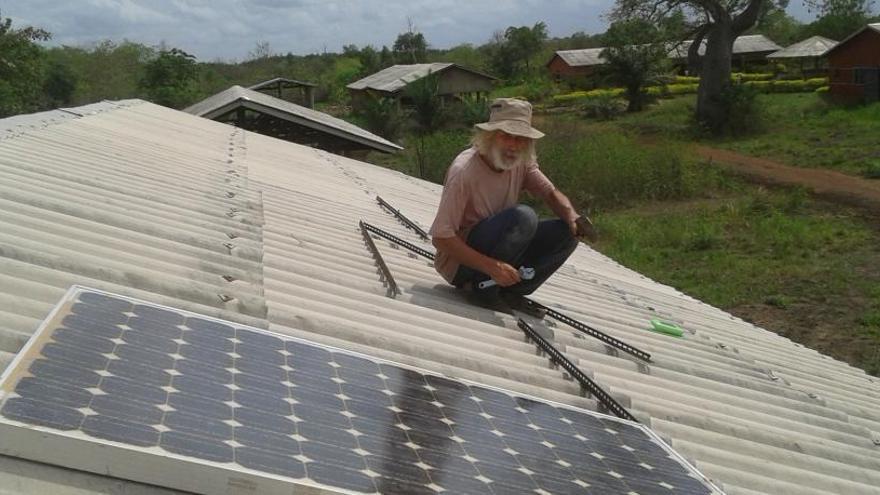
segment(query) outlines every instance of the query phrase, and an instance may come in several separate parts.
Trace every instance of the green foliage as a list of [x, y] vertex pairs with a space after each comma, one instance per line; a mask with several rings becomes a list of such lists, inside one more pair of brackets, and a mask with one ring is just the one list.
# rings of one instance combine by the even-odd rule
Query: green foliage
[[47, 99], [47, 103], [49, 107], [56, 107], [71, 104], [77, 84], [77, 77], [68, 66], [57, 62], [52, 62], [49, 66], [43, 86], [43, 91]]
[[427, 76], [412, 82], [406, 86], [403, 96], [405, 101], [412, 106], [412, 117], [416, 125], [415, 129], [417, 133], [422, 135], [431, 133], [439, 129], [443, 124], [446, 118], [443, 103], [439, 94], [439, 84], [440, 80], [437, 74], [429, 73]]
[[45, 69], [44, 62], [45, 55], [43, 49], [34, 42], [47, 40], [51, 37], [47, 31], [33, 27], [13, 28], [11, 19], [0, 16], [0, 118], [20, 113], [34, 111], [38, 108], [41, 97]]
[[837, 40], [843, 40], [869, 22], [874, 0], [826, 0], [822, 1], [812, 0], [807, 2], [811, 9], [819, 14], [819, 18], [801, 31], [802, 38], [818, 35]]
[[587, 100], [583, 105], [584, 114], [588, 117], [600, 120], [610, 120], [622, 114], [626, 109], [628, 104], [625, 100], [606, 94], [604, 94]]
[[399, 34], [393, 45], [393, 55], [397, 63], [404, 64], [410, 64], [425, 63], [427, 56], [427, 43], [423, 34], [419, 32], [415, 32], [411, 27], [409, 31]]
[[547, 135], [538, 142], [538, 155], [541, 168], [580, 208], [609, 209], [644, 200], [667, 199], [683, 199], [697, 196], [722, 184], [715, 171], [687, 160], [679, 146], [667, 145], [649, 148], [640, 145], [633, 139], [615, 129], [596, 128], [578, 119], [560, 117], [555, 119], [545, 118], [539, 126]]
[[[727, 117], [724, 121], [716, 122], [714, 127], [709, 127], [707, 130], [716, 136], [732, 135], [737, 136], [753, 133], [761, 129], [761, 117], [760, 108], [757, 102], [758, 90], [753, 86], [764, 82], [758, 81], [753, 83], [731, 84], [725, 87], [719, 97], [718, 102]], [[708, 122], [703, 124], [710, 125]]]
[[489, 105], [486, 98], [474, 96], [465, 96], [456, 106], [456, 121], [461, 124], [469, 128], [475, 124], [488, 121], [489, 117]]
[[497, 33], [493, 36], [493, 40], [486, 47], [491, 66], [497, 74], [506, 79], [522, 79], [531, 73], [532, 66], [531, 61], [540, 53], [547, 36], [547, 27], [545, 23], [539, 22], [531, 27], [525, 26], [510, 26], [502, 33]]
[[414, 134], [408, 135], [404, 140], [405, 151], [392, 155], [372, 153], [367, 156], [367, 161], [397, 170], [412, 176], [420, 176], [425, 179], [439, 184], [443, 182], [447, 168], [458, 154], [469, 146], [471, 131], [466, 129], [440, 130], [431, 134], [418, 136]]
[[195, 57], [177, 48], [160, 51], [157, 57], [146, 65], [144, 75], [140, 82], [140, 87], [146, 91], [149, 99], [155, 103], [173, 108], [182, 108], [194, 102], [197, 96], [198, 69], [195, 61]]
[[609, 45], [601, 54], [607, 63], [601, 68], [608, 79], [613, 83], [623, 86], [628, 104], [627, 111], [634, 112], [641, 111], [652, 98], [646, 90], [647, 86], [661, 82], [665, 73], [665, 65], [668, 50], [662, 40], [664, 35], [653, 24], [643, 20], [636, 19], [614, 22], [606, 33], [605, 38]]
[[860, 276], [851, 260], [841, 254], [860, 249], [869, 244], [872, 236], [868, 227], [850, 219], [835, 215], [815, 212], [811, 199], [793, 200], [801, 205], [793, 209], [791, 195], [800, 196], [799, 191], [772, 193], [758, 190], [742, 196], [690, 206], [686, 209], [652, 209], [658, 213], [632, 212], [609, 213], [593, 218], [606, 238], [601, 250], [623, 264], [719, 307], [726, 308], [761, 302], [783, 309], [814, 295], [815, 287], [823, 287], [823, 293], [831, 294], [858, 281]]
[[398, 104], [397, 100], [368, 92], [366, 98], [355, 115], [358, 124], [364, 126], [367, 130], [392, 141], [396, 141], [401, 135], [405, 122], [405, 117]]

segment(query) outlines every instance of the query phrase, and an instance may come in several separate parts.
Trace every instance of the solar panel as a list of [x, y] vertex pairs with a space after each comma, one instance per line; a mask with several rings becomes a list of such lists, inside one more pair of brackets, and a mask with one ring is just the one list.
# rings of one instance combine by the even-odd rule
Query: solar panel
[[435, 374], [261, 330], [88, 289], [72, 288], [0, 379], [0, 453], [172, 488], [202, 493], [226, 493], [237, 490], [258, 493], [300, 493], [300, 488], [311, 487], [310, 493], [458, 494], [556, 494], [579, 493], [626, 494], [705, 494], [720, 493], [649, 430], [631, 422]]

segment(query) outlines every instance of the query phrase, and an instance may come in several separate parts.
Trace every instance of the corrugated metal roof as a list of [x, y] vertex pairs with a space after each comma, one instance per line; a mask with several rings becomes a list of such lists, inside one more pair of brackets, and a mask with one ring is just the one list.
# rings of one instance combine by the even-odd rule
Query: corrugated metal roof
[[248, 89], [255, 90], [259, 90], [265, 87], [270, 86], [281, 83], [288, 84], [295, 86], [316, 87], [317, 85], [313, 83], [307, 82], [292, 79], [277, 77], [253, 85], [248, 87]]
[[453, 65], [450, 63], [432, 63], [428, 64], [394, 65], [378, 72], [347, 85], [347, 88], [356, 90], [369, 89], [388, 92], [395, 92], [401, 89], [411, 82], [425, 77], [430, 74], [439, 72]]
[[600, 55], [604, 48], [591, 48], [589, 49], [565, 50], [556, 51], [555, 53], [570, 67], [584, 67], [600, 65], [605, 63]]
[[810, 57], [817, 57], [821, 56], [831, 48], [835, 46], [838, 42], [834, 40], [820, 36], [814, 36], [785, 48], [768, 56], [768, 58], [787, 58]]
[[[734, 43], [732, 52], [734, 55], [757, 54], [767, 52], [774, 52], [783, 48], [763, 35], [745, 35], [737, 37]], [[670, 52], [670, 57], [680, 59], [687, 58], [688, 50], [693, 41], [684, 41], [677, 47]], [[705, 54], [706, 40], [703, 40], [699, 52], [700, 56]]]
[[347, 89], [360, 90], [368, 89], [391, 93], [399, 91], [412, 82], [432, 74], [439, 73], [453, 67], [458, 68], [485, 78], [494, 80], [494, 77], [451, 63], [428, 63], [426, 64], [394, 65], [347, 85]]
[[[395, 299], [388, 298], [357, 226], [361, 219], [431, 250], [376, 203], [377, 193], [423, 227], [430, 223], [439, 200], [440, 186], [350, 159], [238, 129], [144, 102], [105, 105], [106, 111], [22, 129], [0, 143], [0, 367], [8, 362], [71, 284], [79, 284], [236, 321], [564, 403], [595, 409], [594, 400], [579, 395], [579, 388], [525, 342], [512, 317], [467, 305], [425, 262], [381, 240], [375, 241], [403, 293]], [[560, 324], [545, 323], [556, 344], [601, 386], [730, 494], [880, 494], [880, 382], [861, 371], [750, 324], [649, 279], [582, 245], [562, 268], [534, 295], [537, 300], [653, 354], [654, 363], [642, 364]], [[0, 458], [0, 487], [20, 493], [169, 493], [154, 488], [5, 457]], [[648, 319], [659, 316], [677, 322], [688, 331], [679, 340], [647, 331]], [[46, 118], [16, 117], [19, 122]]]
[[820, 36], [813, 36], [769, 55], [766, 57], [771, 59], [792, 58], [798, 58], [817, 57], [821, 56], [828, 50], [837, 44], [836, 41]]
[[184, 109], [187, 113], [211, 119], [222, 115], [241, 107], [265, 113], [339, 137], [386, 152], [398, 151], [404, 148], [346, 121], [318, 111], [311, 109], [256, 91], [238, 86], [234, 86]]

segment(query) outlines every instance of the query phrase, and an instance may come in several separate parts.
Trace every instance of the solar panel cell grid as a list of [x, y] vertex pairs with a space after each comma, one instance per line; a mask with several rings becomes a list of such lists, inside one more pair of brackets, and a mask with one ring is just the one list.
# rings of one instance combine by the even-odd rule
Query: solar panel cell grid
[[707, 486], [638, 425], [446, 378], [287, 338], [100, 293], [83, 291], [48, 323], [25, 368], [2, 385], [7, 392], [0, 410], [4, 420], [107, 441], [119, 449], [157, 448], [191, 463], [214, 463], [230, 470], [282, 477], [292, 483], [316, 484], [366, 493], [496, 493], [640, 493], [714, 493]]

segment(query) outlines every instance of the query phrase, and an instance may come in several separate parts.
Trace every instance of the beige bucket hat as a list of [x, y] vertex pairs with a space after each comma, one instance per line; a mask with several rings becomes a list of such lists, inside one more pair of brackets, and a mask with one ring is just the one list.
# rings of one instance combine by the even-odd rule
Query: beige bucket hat
[[494, 131], [499, 130], [512, 135], [521, 136], [533, 139], [538, 139], [546, 135], [540, 131], [531, 127], [532, 107], [528, 101], [512, 98], [496, 98], [490, 106], [490, 117], [488, 122], [476, 124], [476, 128], [486, 131]]

